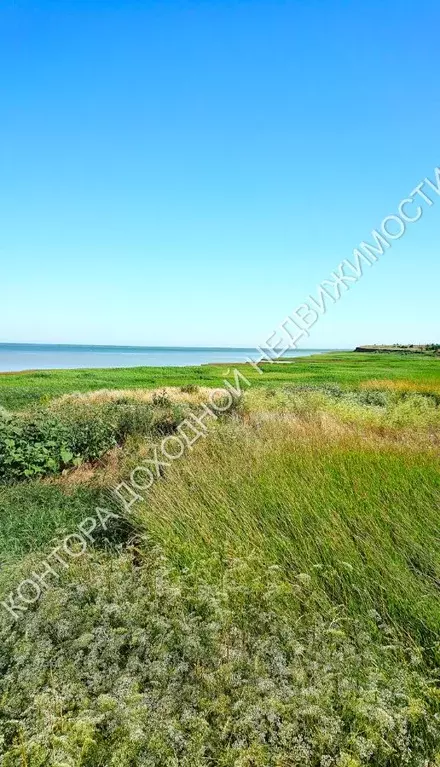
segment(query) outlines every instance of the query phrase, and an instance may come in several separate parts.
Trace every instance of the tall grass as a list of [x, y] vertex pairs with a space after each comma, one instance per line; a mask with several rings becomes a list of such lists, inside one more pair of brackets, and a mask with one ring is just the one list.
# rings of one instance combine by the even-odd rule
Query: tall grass
[[440, 480], [438, 454], [432, 448], [403, 447], [393, 441], [353, 433], [330, 431], [316, 421], [297, 426], [291, 419], [278, 419], [229, 424], [198, 448], [191, 459], [172, 468], [166, 482], [158, 483], [136, 517], [147, 538], [159, 543], [184, 566], [207, 557], [211, 551], [220, 551], [225, 558], [254, 556], [263, 569], [275, 564], [281, 566], [288, 580], [301, 574], [311, 582], [323, 608], [341, 604], [353, 617], [390, 622], [402, 633], [423, 646], [432, 659], [437, 657], [437, 643], [440, 624]]

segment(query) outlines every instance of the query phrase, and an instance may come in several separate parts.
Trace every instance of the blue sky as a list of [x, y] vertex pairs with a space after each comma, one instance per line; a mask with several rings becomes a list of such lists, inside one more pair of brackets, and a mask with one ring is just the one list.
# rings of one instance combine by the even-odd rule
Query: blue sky
[[[142, 2], [93, 0], [21, 2], [3, 2], [0, 12], [0, 68], [3, 73], [0, 103], [0, 253], [3, 289], [0, 310], [0, 341], [167, 345], [252, 345], [264, 342], [273, 330], [377, 226], [440, 161], [440, 63], [438, 2], [310, 0]], [[440, 198], [345, 296], [317, 323], [305, 347], [349, 347], [358, 343], [440, 341], [440, 268], [439, 263]]]

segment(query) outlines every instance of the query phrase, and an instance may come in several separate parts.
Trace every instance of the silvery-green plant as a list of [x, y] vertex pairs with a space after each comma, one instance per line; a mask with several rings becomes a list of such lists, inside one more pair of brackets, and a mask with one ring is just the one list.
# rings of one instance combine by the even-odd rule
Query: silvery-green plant
[[379, 626], [375, 636], [337, 611], [324, 617], [317, 612], [310, 578], [302, 573], [289, 584], [275, 567], [263, 573], [244, 560], [206, 562], [187, 570], [176, 571], [158, 549], [134, 561], [129, 551], [119, 557], [91, 554], [79, 561], [55, 583], [26, 618], [12, 626], [1, 618], [0, 691], [1, 760], [4, 767], [102, 767], [169, 767], [270, 767], [358, 767], [362, 765], [389, 767], [434, 765], [440, 737], [439, 696], [435, 684], [423, 676], [416, 647], [410, 656], [389, 627]]

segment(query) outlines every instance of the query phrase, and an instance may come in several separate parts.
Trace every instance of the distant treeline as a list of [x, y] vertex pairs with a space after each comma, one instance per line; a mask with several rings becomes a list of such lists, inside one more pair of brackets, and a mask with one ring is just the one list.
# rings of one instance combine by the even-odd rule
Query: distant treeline
[[417, 353], [428, 354], [432, 353], [436, 354], [440, 354], [440, 344], [432, 343], [433, 344], [417, 345], [411, 344], [403, 345], [399, 344], [387, 345], [368, 345], [356, 347], [355, 352], [382, 352]]

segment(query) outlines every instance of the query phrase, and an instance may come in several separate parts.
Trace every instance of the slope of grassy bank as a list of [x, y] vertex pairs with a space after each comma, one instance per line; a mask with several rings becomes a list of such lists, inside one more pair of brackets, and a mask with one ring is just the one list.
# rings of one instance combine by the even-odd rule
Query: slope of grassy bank
[[142, 389], [190, 385], [219, 387], [229, 370], [238, 367], [256, 386], [335, 382], [345, 386], [368, 385], [369, 381], [384, 381], [423, 388], [440, 394], [440, 358], [407, 354], [377, 354], [344, 352], [337, 352], [298, 358], [260, 365], [264, 374], [260, 375], [251, 365], [207, 365], [196, 367], [159, 368], [147, 367], [108, 369], [36, 371], [0, 375], [0, 406], [16, 410], [32, 403], [44, 403], [49, 399], [67, 393], [93, 391], [104, 389]]
[[[438, 360], [367, 355], [329, 355], [268, 367], [273, 381], [262, 375], [231, 415], [211, 425], [209, 434], [169, 467], [130, 513], [111, 505], [121, 516], [87, 551], [59, 573], [17, 622], [0, 609], [0, 761], [7, 767], [317, 767], [437, 767], [440, 763], [440, 471], [440, 381]], [[175, 429], [181, 416], [204, 400], [206, 393], [186, 380], [185, 390], [153, 395], [127, 379], [114, 391], [97, 391], [52, 399], [7, 418], [3, 453], [10, 450], [13, 470], [23, 466], [23, 455], [15, 456], [14, 429], [30, 428], [34, 449], [67, 450], [79, 459], [44, 467], [40, 478], [14, 475], [0, 490], [0, 594], [2, 599], [24, 579], [41, 570], [46, 555], [95, 508], [112, 504], [109, 491], [150, 454], [150, 445]], [[55, 418], [61, 443], [52, 433]]]

